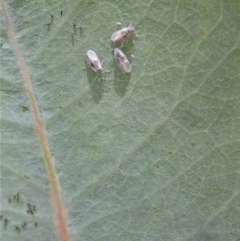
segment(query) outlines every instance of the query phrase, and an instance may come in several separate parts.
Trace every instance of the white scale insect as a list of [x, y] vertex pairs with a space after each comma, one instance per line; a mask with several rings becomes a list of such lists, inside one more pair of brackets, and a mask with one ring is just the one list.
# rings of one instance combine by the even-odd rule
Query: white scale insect
[[131, 25], [127, 26], [129, 27], [125, 27], [113, 33], [111, 37], [112, 42], [117, 43], [115, 44], [120, 44], [125, 41], [129, 39], [129, 38], [135, 34], [135, 30], [133, 26]]
[[85, 59], [87, 63], [91, 68], [93, 71], [99, 74], [101, 74], [105, 72], [110, 72], [102, 68], [102, 61], [101, 63], [96, 53], [92, 50], [88, 50], [86, 54], [85, 55]]
[[115, 48], [114, 53], [114, 57], [116, 61], [119, 68], [126, 73], [130, 73], [131, 71], [131, 64], [128, 59], [126, 55], [118, 48]]

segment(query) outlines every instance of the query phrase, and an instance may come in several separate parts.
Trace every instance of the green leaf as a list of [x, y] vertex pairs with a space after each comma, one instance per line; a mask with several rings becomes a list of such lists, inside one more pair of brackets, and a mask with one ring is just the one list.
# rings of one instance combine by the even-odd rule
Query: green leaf
[[[104, 240], [133, 241], [138, 240], [191, 241], [239, 241], [240, 193], [240, 97], [240, 47], [239, 16], [240, 8], [238, 0], [172, 1], [161, 0], [149, 1], [94, 1], [14, 1], [8, 1], [8, 9], [18, 42], [31, 74], [31, 79], [42, 119], [45, 123], [51, 150], [60, 180], [62, 197], [67, 213], [72, 240]], [[26, 90], [19, 62], [7, 35], [7, 24], [3, 13], [1, 19], [1, 203], [0, 219], [2, 240], [34, 241], [59, 240], [55, 226], [56, 219], [50, 193], [51, 188], [38, 139], [35, 122]], [[117, 23], [127, 26], [130, 22], [136, 28], [137, 34], [132, 44], [122, 47], [132, 63], [132, 74], [127, 76], [117, 70], [112, 53], [111, 34], [120, 28]], [[96, 51], [105, 69], [112, 71], [103, 75], [102, 79], [90, 71], [84, 60], [84, 53], [90, 49]]]

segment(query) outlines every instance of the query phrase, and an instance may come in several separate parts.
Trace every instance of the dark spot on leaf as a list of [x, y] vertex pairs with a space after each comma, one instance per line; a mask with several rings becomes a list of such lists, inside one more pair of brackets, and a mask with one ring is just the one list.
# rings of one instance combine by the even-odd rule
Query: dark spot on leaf
[[75, 23], [73, 23], [73, 31], [75, 35], [77, 32], [77, 28]]
[[51, 24], [49, 22], [47, 25], [47, 32], [51, 31], [50, 30]]
[[15, 230], [17, 233], [21, 233], [21, 229], [18, 225], [17, 227], [16, 225]]
[[25, 112], [29, 110], [28, 106], [22, 106], [22, 111]]
[[24, 222], [22, 225], [22, 229], [26, 229], [27, 227], [27, 222]]
[[206, 29], [200, 29], [199, 31], [199, 35], [204, 38], [208, 35], [208, 33]]
[[36, 211], [36, 206], [29, 203], [27, 203], [27, 214], [34, 215], [34, 214]]
[[79, 29], [79, 33], [82, 38], [83, 36], [83, 29], [80, 25]]
[[72, 35], [71, 34], [72, 43], [73, 47], [75, 43], [74, 40], [74, 36]]
[[18, 203], [20, 200], [20, 196], [19, 191], [17, 194], [13, 195], [12, 199], [11, 200], [11, 201], [16, 202]]
[[20, 200], [20, 196], [19, 191], [16, 195], [16, 201], [19, 202]]
[[60, 14], [61, 18], [63, 15], [63, 11], [61, 9]]
[[4, 228], [6, 231], [8, 224], [8, 219], [6, 217], [4, 220]]
[[51, 22], [52, 24], [54, 20], [54, 16], [52, 15], [51, 15]]

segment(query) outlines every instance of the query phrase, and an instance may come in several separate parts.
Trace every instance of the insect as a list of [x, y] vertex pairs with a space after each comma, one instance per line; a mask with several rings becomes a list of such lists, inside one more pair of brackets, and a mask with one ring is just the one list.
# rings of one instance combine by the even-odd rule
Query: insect
[[129, 27], [125, 27], [113, 33], [111, 37], [112, 42], [117, 43], [115, 44], [120, 44], [125, 41], [129, 39], [129, 38], [135, 34], [135, 30], [133, 26], [131, 25], [127, 26]]
[[86, 54], [85, 55], [85, 59], [87, 63], [91, 68], [94, 72], [101, 74], [105, 72], [110, 72], [108, 71], [104, 69], [103, 70], [102, 63], [99, 59], [96, 53], [92, 50], [88, 50]]
[[115, 48], [114, 53], [114, 57], [117, 63], [118, 67], [126, 73], [130, 73], [131, 71], [131, 64], [128, 59], [126, 55], [118, 48]]

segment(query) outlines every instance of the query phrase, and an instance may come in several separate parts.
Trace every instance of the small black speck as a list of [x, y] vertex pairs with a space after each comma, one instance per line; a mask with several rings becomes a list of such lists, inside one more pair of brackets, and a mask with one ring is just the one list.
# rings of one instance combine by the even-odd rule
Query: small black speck
[[20, 196], [18, 192], [16, 195], [13, 195], [13, 201], [18, 203], [20, 199]]
[[27, 227], [27, 222], [24, 222], [22, 225], [22, 229], [26, 229]]
[[72, 45], [74, 46], [74, 36], [72, 35], [71, 37], [72, 41]]
[[75, 35], [77, 32], [77, 28], [75, 23], [73, 23], [73, 31]]
[[53, 23], [54, 17], [55, 16], [51, 15], [51, 23]]
[[16, 195], [16, 202], [19, 202], [20, 200], [20, 196], [19, 191]]
[[36, 206], [29, 203], [27, 203], [27, 214], [34, 215], [34, 214], [36, 211]]
[[22, 106], [22, 111], [25, 112], [29, 110], [30, 109], [26, 106]]
[[47, 25], [47, 30], [49, 33], [51, 26], [51, 24], [49, 22]]
[[61, 18], [63, 15], [63, 11], [61, 9], [60, 14]]
[[6, 217], [4, 220], [4, 228], [6, 231], [8, 224], [8, 219]]
[[21, 233], [21, 229], [18, 225], [17, 227], [16, 225], [15, 230], [17, 233]]
[[38, 223], [36, 222], [35, 221], [34, 225], [37, 229], [38, 226]]
[[82, 38], [83, 36], [83, 29], [80, 25], [79, 29], [79, 33]]

